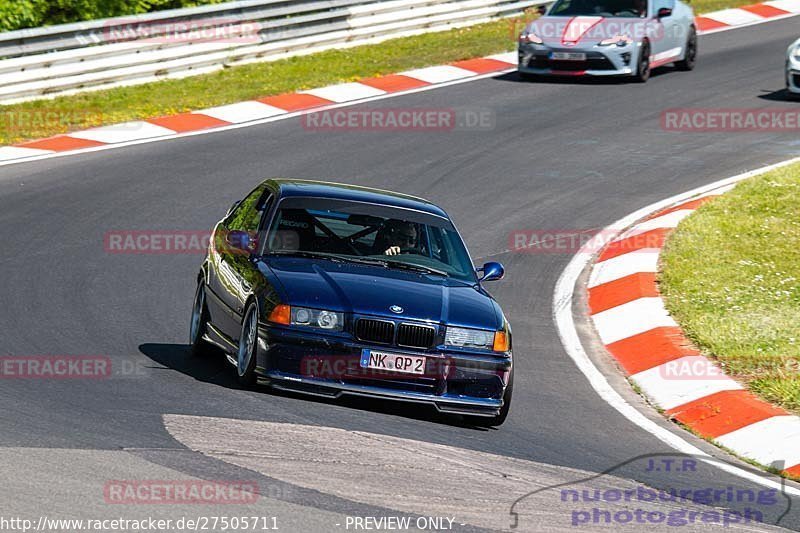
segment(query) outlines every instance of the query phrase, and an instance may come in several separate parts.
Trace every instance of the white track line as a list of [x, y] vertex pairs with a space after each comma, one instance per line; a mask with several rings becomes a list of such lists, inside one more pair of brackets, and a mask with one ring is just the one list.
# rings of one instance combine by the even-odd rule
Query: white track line
[[590, 241], [574, 256], [557, 281], [554, 293], [553, 316], [560, 338], [566, 352], [602, 399], [633, 423], [680, 453], [700, 456], [703, 461], [724, 471], [746, 480], [796, 496], [800, 496], [800, 489], [790, 486], [782, 486], [781, 483], [727, 463], [713, 457], [675, 433], [649, 419], [630, 404], [611, 386], [606, 378], [590, 359], [579, 337], [572, 310], [576, 282], [593, 257], [593, 252], [612, 239], [614, 235], [649, 215], [660, 210], [750, 177], [800, 161], [800, 157], [724, 179], [666, 199], [638, 210], [612, 224]]

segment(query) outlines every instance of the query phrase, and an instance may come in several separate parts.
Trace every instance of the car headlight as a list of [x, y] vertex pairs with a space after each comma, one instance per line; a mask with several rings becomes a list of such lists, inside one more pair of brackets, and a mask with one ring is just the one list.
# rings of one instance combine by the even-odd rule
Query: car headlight
[[608, 46], [615, 45], [621, 47], [631, 44], [633, 41], [629, 36], [625, 35], [614, 35], [616, 36], [601, 41], [599, 44], [601, 46]]
[[525, 44], [543, 44], [543, 40], [534, 33], [529, 31], [523, 31], [519, 36], [519, 42]]
[[795, 60], [800, 60], [800, 43], [798, 43], [794, 48], [793, 52], [792, 54]]
[[290, 306], [286, 305], [277, 305], [271, 313], [269, 320], [275, 323], [319, 328], [327, 330], [338, 331], [342, 330], [344, 319], [343, 313], [332, 311]]
[[461, 347], [478, 348], [504, 352], [508, 350], [508, 336], [506, 330], [498, 331], [492, 331], [452, 327], [448, 327], [445, 336], [445, 345], [457, 347]]

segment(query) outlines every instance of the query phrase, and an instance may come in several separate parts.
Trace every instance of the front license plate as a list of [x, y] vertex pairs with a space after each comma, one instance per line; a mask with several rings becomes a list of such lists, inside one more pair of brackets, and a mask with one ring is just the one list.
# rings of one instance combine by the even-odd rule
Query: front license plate
[[553, 52], [551, 55], [551, 59], [556, 60], [579, 61], [586, 61], [586, 53], [570, 52]]
[[364, 349], [361, 356], [360, 367], [365, 368], [390, 371], [412, 374], [424, 374], [426, 358], [421, 356], [414, 356], [399, 354], [395, 354]]

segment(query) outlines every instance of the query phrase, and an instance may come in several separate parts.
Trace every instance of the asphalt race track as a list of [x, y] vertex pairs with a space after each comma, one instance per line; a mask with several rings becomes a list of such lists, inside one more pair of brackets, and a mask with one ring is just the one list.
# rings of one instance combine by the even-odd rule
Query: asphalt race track
[[[562, 349], [551, 317], [553, 285], [570, 258], [569, 253], [509, 253], [509, 235], [516, 230], [578, 230], [600, 228], [645, 205], [730, 175], [796, 156], [800, 141], [791, 133], [691, 133], [662, 131], [659, 115], [666, 108], [800, 108], [784, 96], [783, 65], [786, 46], [798, 36], [798, 17], [701, 37], [699, 63], [694, 73], [660, 69], [646, 85], [609, 82], [521, 82], [516, 73], [365, 104], [369, 108], [450, 108], [491, 116], [492, 126], [450, 131], [322, 132], [303, 129], [299, 118], [229, 131], [0, 167], [0, 226], [2, 232], [0, 328], [4, 355], [109, 355], [115, 375], [99, 380], [0, 380], [0, 454], [3, 515], [83, 518], [255, 513], [275, 516], [283, 531], [345, 531], [346, 516], [456, 516], [455, 530], [508, 529], [511, 504], [525, 493], [609, 471], [603, 486], [621, 488], [641, 481], [653, 487], [744, 488], [756, 486], [705, 464], [687, 470], [647, 469], [645, 454], [675, 453], [602, 402]], [[103, 243], [105, 232], [117, 230], [206, 230], [264, 176], [315, 178], [379, 187], [424, 196], [444, 207], [457, 223], [477, 263], [495, 259], [506, 265], [507, 279], [489, 286], [509, 317], [515, 332], [516, 387], [510, 418], [500, 429], [481, 430], [421, 408], [360, 400], [334, 402], [239, 388], [222, 358], [191, 360], [187, 345], [189, 317], [200, 254], [127, 255], [106, 253]], [[256, 479], [265, 497], [252, 507], [134, 506], [105, 504], [102, 488], [108, 480], [189, 478]], [[521, 504], [520, 530], [572, 530], [571, 513], [577, 505], [540, 493]], [[765, 521], [800, 531], [800, 499], [762, 506]], [[661, 422], [606, 364], [610, 377], [630, 401]], [[720, 458], [734, 459], [673, 426], [673, 431]], [[734, 501], [724, 507], [741, 510], [747, 505]]]

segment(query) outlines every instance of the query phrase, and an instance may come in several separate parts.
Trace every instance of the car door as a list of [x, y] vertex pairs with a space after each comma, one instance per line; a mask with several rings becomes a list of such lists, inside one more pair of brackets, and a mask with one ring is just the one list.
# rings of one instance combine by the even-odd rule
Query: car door
[[254, 262], [254, 253], [258, 248], [259, 229], [264, 213], [268, 211], [273, 199], [272, 194], [262, 185], [245, 197], [217, 227], [214, 237], [214, 245], [209, 256], [209, 287], [218, 305], [215, 314], [212, 310], [211, 322], [227, 337], [234, 343], [238, 340], [244, 308], [248, 296], [253, 293], [256, 287], [263, 283], [263, 279]]
[[[651, 42], [652, 66], [656, 66], [678, 56], [682, 51], [680, 42], [681, 30], [681, 25], [675, 10], [675, 0], [651, 0], [651, 4], [654, 30]], [[661, 17], [657, 16], [662, 9], [667, 9], [671, 14]]]

